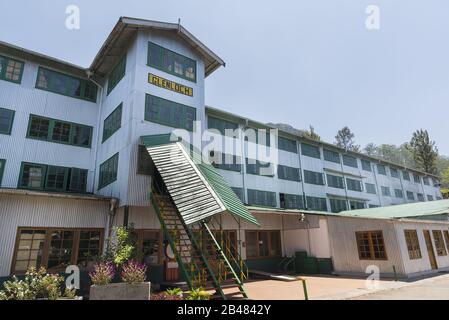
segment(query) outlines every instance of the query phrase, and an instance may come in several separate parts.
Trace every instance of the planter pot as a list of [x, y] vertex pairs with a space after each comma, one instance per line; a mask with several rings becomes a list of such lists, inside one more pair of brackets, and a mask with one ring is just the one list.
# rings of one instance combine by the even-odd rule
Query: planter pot
[[106, 285], [101, 286], [93, 285], [90, 287], [90, 291], [89, 300], [150, 300], [151, 282], [145, 282], [143, 283], [134, 284], [118, 283], [114, 283]]

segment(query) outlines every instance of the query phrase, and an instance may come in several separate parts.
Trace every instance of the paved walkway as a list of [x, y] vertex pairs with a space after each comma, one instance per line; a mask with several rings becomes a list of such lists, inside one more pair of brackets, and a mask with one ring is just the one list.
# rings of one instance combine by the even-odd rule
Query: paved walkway
[[375, 293], [372, 293], [352, 298], [358, 300], [449, 300], [449, 275], [439, 275], [434, 277], [405, 284], [401, 287], [396, 289], [386, 290]]

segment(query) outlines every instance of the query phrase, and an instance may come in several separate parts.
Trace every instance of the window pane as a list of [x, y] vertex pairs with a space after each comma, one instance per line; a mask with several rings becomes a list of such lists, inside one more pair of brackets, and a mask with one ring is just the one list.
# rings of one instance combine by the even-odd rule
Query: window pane
[[43, 250], [45, 241], [46, 231], [44, 230], [21, 230], [19, 236], [19, 243], [16, 254], [16, 260], [14, 268], [14, 273], [25, 273], [28, 268], [32, 267], [39, 268], [42, 263]]
[[271, 232], [270, 233], [270, 256], [281, 256], [281, 243], [280, 232], [278, 231], [273, 231]]
[[320, 185], [324, 185], [324, 174], [319, 172], [315, 172], [306, 170], [304, 170], [304, 182], [306, 183]]
[[369, 233], [367, 232], [357, 232], [356, 234], [356, 238], [359, 254], [359, 258], [362, 259], [370, 259], [372, 258], [371, 254], [369, 238]]
[[32, 116], [30, 122], [29, 133], [27, 134], [31, 137], [33, 137], [41, 139], [48, 139], [49, 132], [50, 120], [49, 119]]
[[159, 259], [160, 251], [160, 235], [159, 231], [143, 231], [142, 247], [142, 251], [143, 261], [146, 265], [152, 265], [160, 263]]
[[100, 250], [101, 246], [101, 234], [99, 230], [81, 230], [80, 233], [80, 237], [77, 256], [77, 264], [85, 267], [87, 262], [92, 260], [97, 257], [101, 254]]
[[117, 179], [118, 161], [119, 153], [116, 153], [116, 154], [104, 162], [100, 165], [100, 171], [99, 176], [100, 174], [99, 183], [99, 188], [105, 187], [107, 185], [113, 182]]
[[23, 187], [37, 189], [41, 189], [43, 186], [45, 178], [45, 166], [36, 165], [30, 164], [23, 164], [22, 167], [22, 175], [20, 181], [20, 186]]
[[69, 142], [70, 134], [70, 128], [71, 128], [70, 124], [57, 121], [55, 121], [53, 129], [52, 140], [54, 140], [60, 142]]
[[246, 244], [246, 248], [247, 258], [256, 257], [257, 257], [257, 245], [258, 247], [257, 238], [257, 232], [253, 231], [247, 231], [246, 234], [246, 238], [245, 240]]
[[317, 158], [319, 159], [320, 157], [320, 151], [319, 147], [303, 143], [301, 145], [301, 154], [307, 156]]
[[5, 108], [0, 108], [0, 134], [10, 134], [11, 132], [13, 120], [15, 112], [14, 110], [4, 109]]
[[340, 163], [340, 157], [338, 152], [333, 151], [325, 149], [323, 151], [323, 155], [325, 160], [328, 161], [336, 163]]
[[358, 167], [357, 160], [356, 158], [348, 155], [343, 155], [343, 161], [344, 165], [356, 168]]
[[88, 170], [75, 168], [72, 168], [71, 171], [70, 181], [69, 188], [70, 191], [80, 192], [82, 193], [86, 192]]
[[259, 237], [258, 241], [259, 251], [259, 257], [264, 257], [269, 256], [269, 236], [268, 232], [260, 232], [258, 233]]
[[103, 142], [105, 141], [117, 131], [121, 126], [122, 108], [122, 104], [121, 104], [104, 120], [103, 131]]
[[67, 169], [63, 167], [49, 166], [47, 169], [47, 177], [45, 185], [46, 190], [47, 189], [60, 190], [64, 190], [67, 176]]
[[56, 230], [51, 232], [51, 238], [47, 268], [49, 269], [54, 268], [64, 268], [71, 264], [72, 253], [74, 232], [72, 231], [68, 231]]
[[0, 79], [14, 82], [19, 83], [20, 83], [23, 71], [23, 69], [24, 63], [20, 61], [6, 57], [2, 56], [0, 56]]

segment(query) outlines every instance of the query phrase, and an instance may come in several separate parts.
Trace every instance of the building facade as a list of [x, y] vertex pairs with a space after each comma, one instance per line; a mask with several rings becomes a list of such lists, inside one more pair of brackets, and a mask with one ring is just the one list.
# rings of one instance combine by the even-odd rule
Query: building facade
[[223, 137], [240, 146], [242, 152], [233, 156], [234, 162], [214, 165], [245, 204], [265, 208], [250, 210], [259, 222], [260, 228], [245, 222], [237, 223], [228, 215], [223, 215], [223, 225], [235, 243], [239, 243], [242, 256], [252, 268], [274, 269], [283, 255], [304, 249], [316, 257], [331, 258], [330, 245], [320, 242], [320, 234], [327, 231], [326, 219], [316, 219], [312, 239], [304, 228], [288, 229], [298, 219], [283, 213], [282, 209], [301, 209], [338, 212], [346, 210], [441, 199], [437, 177], [363, 155], [345, 151], [327, 143], [310, 140], [280, 131], [278, 139], [263, 142], [275, 147], [277, 155], [267, 173], [265, 159], [250, 159], [249, 150], [262, 142], [245, 138], [244, 131], [249, 128], [261, 131], [273, 128], [261, 123], [206, 106], [204, 100], [205, 78], [225, 63], [220, 58], [180, 25], [121, 17], [89, 68], [84, 68], [4, 43], [0, 43], [0, 239], [3, 249], [0, 257], [0, 277], [24, 272], [27, 267], [43, 265], [51, 269], [59, 270], [70, 264], [79, 264], [101, 253], [112, 226], [128, 225], [134, 229], [138, 250], [144, 254], [151, 265], [151, 276], [154, 281], [162, 281], [166, 270], [163, 251], [165, 240], [160, 224], [148, 197], [152, 182], [150, 157], [140, 141], [142, 136], [169, 134], [177, 127], [193, 134], [208, 129], [237, 130], [237, 137]]

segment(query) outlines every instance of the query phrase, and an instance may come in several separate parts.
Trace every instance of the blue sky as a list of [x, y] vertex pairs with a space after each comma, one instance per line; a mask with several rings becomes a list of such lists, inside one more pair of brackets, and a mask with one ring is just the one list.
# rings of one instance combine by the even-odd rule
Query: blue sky
[[[211, 75], [206, 82], [206, 104], [265, 122], [284, 122], [299, 128], [307, 128], [311, 123], [326, 142], [333, 142], [336, 131], [347, 124], [355, 134], [357, 143], [363, 146], [370, 142], [399, 144], [408, 140], [415, 129], [426, 128], [442, 154], [449, 155], [448, 123], [449, 115], [449, 2], [445, 0], [418, 1], [414, 0], [326, 0], [279, 1], [247, 0], [243, 1], [201, 0], [166, 1], [64, 0], [7, 0], [0, 2], [0, 40], [33, 50], [83, 66], [88, 66], [120, 16], [129, 16], [155, 20], [175, 22], [180, 18], [184, 26], [226, 61], [227, 65]], [[77, 31], [65, 29], [65, 7], [70, 4], [78, 5], [81, 12], [81, 28]], [[365, 26], [367, 5], [377, 5], [380, 9], [380, 30], [368, 31]]]

